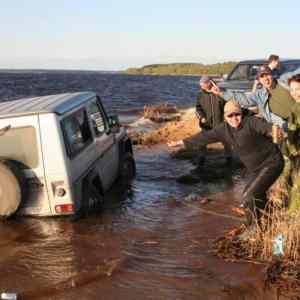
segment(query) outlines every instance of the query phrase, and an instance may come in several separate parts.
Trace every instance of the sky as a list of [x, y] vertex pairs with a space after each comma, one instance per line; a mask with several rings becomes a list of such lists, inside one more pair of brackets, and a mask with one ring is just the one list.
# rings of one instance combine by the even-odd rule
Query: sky
[[300, 40], [299, 36], [300, 22], [300, 1], [288, 0], [283, 1], [257, 0], [247, 1], [237, 0], [216, 1], [192, 0], [153, 0], [149, 1], [137, 0], [31, 0], [1, 0], [0, 18], [1, 22], [0, 31], [0, 68], [23, 69], [71, 69], [94, 70], [124, 70], [131, 67], [139, 67], [149, 64], [179, 62], [210, 63], [255, 58], [263, 58], [274, 53], [288, 58], [300, 58]]

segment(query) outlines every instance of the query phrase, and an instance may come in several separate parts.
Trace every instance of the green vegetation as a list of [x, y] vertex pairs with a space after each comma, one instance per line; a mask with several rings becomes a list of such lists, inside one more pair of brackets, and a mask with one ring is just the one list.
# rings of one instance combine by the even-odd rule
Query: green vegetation
[[140, 68], [130, 68], [124, 71], [126, 74], [143, 75], [201, 75], [205, 74], [217, 76], [220, 76], [224, 74], [228, 74], [236, 64], [236, 62], [223, 62], [225, 63], [207, 64], [207, 65], [199, 63], [181, 63], [163, 64], [159, 64], [147, 65]]

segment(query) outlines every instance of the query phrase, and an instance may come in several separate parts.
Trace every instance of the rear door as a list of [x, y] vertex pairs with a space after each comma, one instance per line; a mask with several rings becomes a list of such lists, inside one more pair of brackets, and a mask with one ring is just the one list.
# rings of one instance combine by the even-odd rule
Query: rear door
[[26, 176], [29, 183], [29, 197], [21, 204], [23, 213], [37, 215], [48, 215], [50, 212], [50, 208], [48, 198], [48, 194], [44, 170], [43, 158], [41, 144], [39, 122], [38, 115], [32, 115], [28, 116], [24, 116], [7, 119], [0, 119], [0, 128], [10, 125], [10, 129], [0, 136], [0, 157], [11, 159], [19, 162], [19, 166]]

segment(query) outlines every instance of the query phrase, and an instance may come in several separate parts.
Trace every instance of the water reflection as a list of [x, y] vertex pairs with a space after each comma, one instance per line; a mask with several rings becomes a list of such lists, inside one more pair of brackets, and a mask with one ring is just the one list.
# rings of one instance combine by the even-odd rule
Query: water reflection
[[101, 211], [74, 222], [64, 219], [38, 219], [22, 218], [0, 224], [0, 233], [2, 237], [0, 244], [0, 287], [20, 293], [24, 299], [97, 299], [197, 299], [204, 293], [207, 299], [218, 294], [218, 288], [225, 282], [222, 274], [213, 267], [218, 261], [207, 253], [209, 240], [215, 238], [228, 222], [215, 216], [207, 216], [199, 211], [200, 203], [185, 200], [190, 192], [202, 195], [211, 195], [213, 200], [208, 209], [213, 210], [224, 209], [224, 205], [236, 201], [232, 194], [232, 185], [239, 177], [228, 180], [221, 180], [217, 182], [200, 182], [195, 185], [184, 185], [175, 181], [176, 177], [186, 173], [193, 167], [189, 162], [173, 160], [163, 146], [136, 151], [137, 169], [137, 176], [129, 185], [118, 182], [106, 196], [104, 205]]

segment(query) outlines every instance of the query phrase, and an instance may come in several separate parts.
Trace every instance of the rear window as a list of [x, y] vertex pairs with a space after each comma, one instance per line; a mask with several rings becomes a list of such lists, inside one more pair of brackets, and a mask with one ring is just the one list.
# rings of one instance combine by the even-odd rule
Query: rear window
[[39, 160], [38, 153], [37, 141], [36, 136], [36, 132], [34, 127], [29, 126], [27, 127], [14, 127], [10, 129], [0, 136], [0, 157], [12, 159], [18, 161], [22, 163], [25, 169], [30, 168], [37, 168]]

